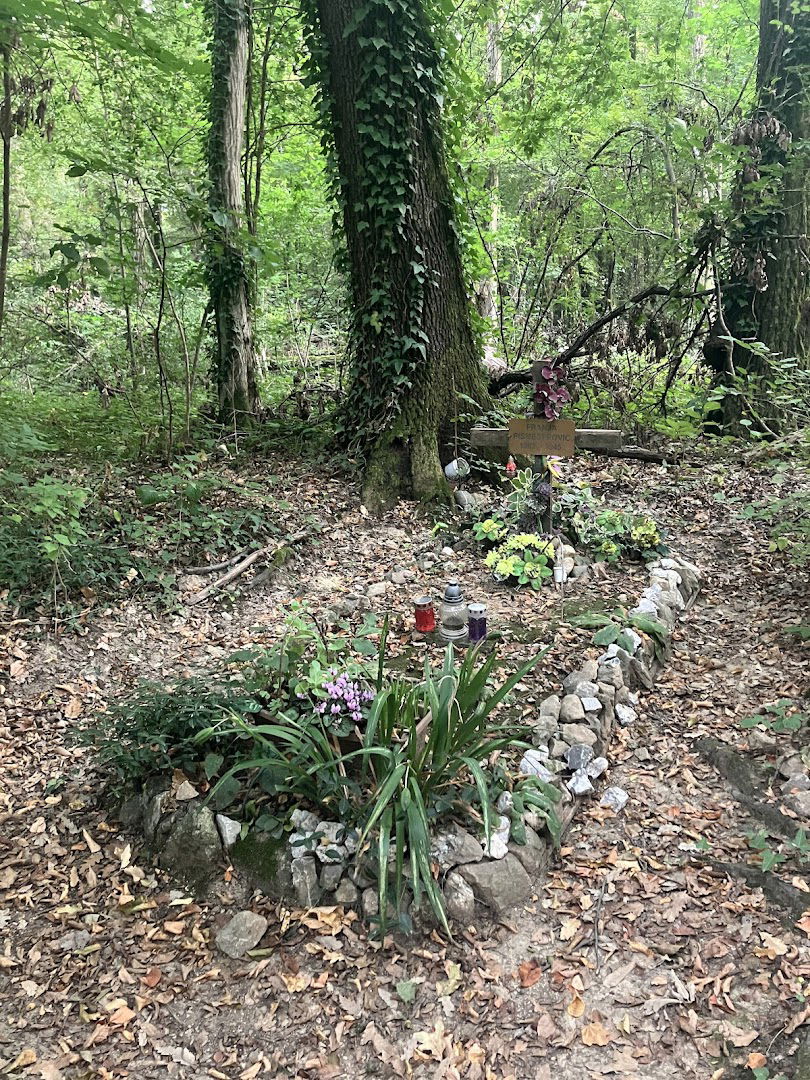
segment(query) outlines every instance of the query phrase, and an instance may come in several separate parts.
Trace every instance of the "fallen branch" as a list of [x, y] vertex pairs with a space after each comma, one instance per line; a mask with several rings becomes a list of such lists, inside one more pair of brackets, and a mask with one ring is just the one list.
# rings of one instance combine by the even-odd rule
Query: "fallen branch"
[[191, 567], [182, 567], [182, 573], [190, 575], [201, 575], [215, 572], [227, 569], [242, 558], [249, 550], [249, 546], [242, 549], [226, 560], [217, 563]]
[[306, 528], [272, 545], [268, 545], [252, 552], [238, 563], [227, 573], [207, 587], [189, 598], [188, 604], [196, 604], [202, 602], [215, 592], [223, 588], [239, 577], [248, 569], [262, 558], [268, 558], [276, 555], [285, 548], [305, 538], [311, 534], [312, 528]]
[[790, 918], [790, 926], [798, 920], [810, 906], [810, 895], [777, 877], [773, 874], [745, 864], [733, 864], [715, 860], [706, 856], [700, 856], [699, 861], [708, 868], [724, 874], [744, 880], [751, 888], [760, 888], [765, 896], [784, 911]]
[[743, 756], [717, 740], [707, 737], [699, 739], [695, 746], [699, 754], [708, 762], [730, 783], [734, 797], [752, 816], [761, 820], [770, 832], [792, 840], [797, 832], [797, 821], [785, 815], [777, 807], [759, 798], [760, 786], [753, 780], [750, 767]]
[[[553, 358], [549, 358], [550, 363], [563, 365], [582, 354], [588, 341], [609, 323], [623, 316], [633, 308], [653, 297], [664, 297], [668, 299], [697, 299], [714, 293], [712, 289], [682, 292], [676, 286], [670, 287], [652, 285], [640, 291], [602, 315], [583, 330], [566, 349]], [[489, 384], [489, 394], [495, 398], [503, 388], [516, 384], [531, 384], [532, 380], [531, 368], [525, 370], [506, 372], [492, 379]]]
[[677, 452], [660, 452], [637, 447], [623, 447], [619, 449], [604, 448], [592, 451], [598, 455], [621, 459], [629, 459], [658, 464], [676, 464], [682, 461], [683, 455]]

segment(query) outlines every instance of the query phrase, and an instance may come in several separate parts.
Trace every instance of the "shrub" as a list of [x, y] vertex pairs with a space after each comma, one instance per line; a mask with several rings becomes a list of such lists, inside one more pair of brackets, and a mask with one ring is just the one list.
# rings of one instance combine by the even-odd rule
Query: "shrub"
[[[227, 715], [244, 717], [259, 710], [262, 704], [248, 686], [227, 684], [224, 680], [208, 676], [181, 679], [168, 686], [144, 681], [126, 701], [113, 706], [76, 736], [81, 743], [95, 745], [101, 766], [112, 771], [114, 788], [119, 790], [169, 768], [178, 768], [191, 773], [201, 764], [197, 736]], [[225, 748], [226, 740], [215, 740], [209, 749], [219, 751]]]

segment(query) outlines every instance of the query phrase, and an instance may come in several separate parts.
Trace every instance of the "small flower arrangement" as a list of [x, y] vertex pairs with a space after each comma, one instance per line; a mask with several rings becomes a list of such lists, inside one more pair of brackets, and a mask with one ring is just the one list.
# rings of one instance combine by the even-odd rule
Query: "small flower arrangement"
[[530, 585], [535, 589], [539, 589], [545, 579], [551, 576], [554, 556], [553, 542], [536, 534], [521, 533], [511, 537], [490, 552], [484, 562], [493, 572], [496, 579], [521, 585]]
[[570, 516], [569, 525], [579, 541], [608, 562], [617, 562], [623, 557], [651, 559], [667, 552], [656, 523], [650, 518], [644, 515], [609, 509], [597, 510], [593, 505], [583, 505]]
[[350, 679], [346, 673], [339, 674], [336, 668], [329, 668], [330, 677], [323, 682], [318, 695], [324, 697], [315, 707], [315, 711], [321, 718], [325, 725], [341, 736], [346, 735], [367, 718], [367, 708], [375, 695], [365, 688], [356, 680]]
[[559, 419], [562, 410], [562, 406], [571, 401], [571, 395], [564, 383], [568, 376], [568, 372], [564, 364], [552, 362], [544, 366], [541, 370], [542, 381], [536, 383], [534, 392], [536, 401], [545, 418], [549, 420]]

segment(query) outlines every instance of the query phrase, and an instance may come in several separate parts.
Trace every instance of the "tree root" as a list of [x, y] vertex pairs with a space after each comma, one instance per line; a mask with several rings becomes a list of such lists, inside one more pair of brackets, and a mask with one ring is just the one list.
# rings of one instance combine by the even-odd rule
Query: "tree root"
[[776, 807], [766, 802], [759, 797], [760, 786], [754, 781], [749, 764], [742, 755], [715, 739], [708, 737], [699, 740], [696, 745], [697, 752], [708, 762], [730, 783], [734, 797], [752, 816], [760, 820], [770, 832], [789, 839], [795, 836], [797, 829], [797, 822], [783, 813]]
[[713, 870], [745, 881], [750, 887], [761, 889], [764, 895], [783, 911], [789, 918], [781, 920], [787, 926], [792, 926], [810, 907], [810, 893], [806, 893], [770, 873], [757, 868], [743, 864], [733, 864], [712, 859], [706, 856], [700, 856], [700, 863]]

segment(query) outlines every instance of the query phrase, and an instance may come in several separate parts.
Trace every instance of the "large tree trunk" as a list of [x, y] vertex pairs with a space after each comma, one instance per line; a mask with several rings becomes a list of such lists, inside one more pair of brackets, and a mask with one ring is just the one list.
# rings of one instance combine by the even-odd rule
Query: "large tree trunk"
[[[806, 144], [810, 134], [810, 9], [794, 0], [760, 0], [760, 34], [757, 75], [758, 105], [753, 117], [738, 126], [734, 141], [749, 148], [733, 196], [736, 225], [731, 228], [731, 273], [722, 288], [725, 328], [738, 341], [760, 341], [777, 357], [796, 358], [805, 366], [810, 352], [810, 243], [808, 239], [808, 203], [810, 199], [810, 158]], [[722, 379], [728, 383], [741, 376], [759, 411], [767, 407], [764, 383], [770, 368], [768, 357], [737, 343], [724, 351]], [[729, 394], [722, 403], [725, 429], [734, 430], [745, 417], [742, 397]], [[722, 355], [715, 344], [715, 357]]]
[[777, 143], [777, 159], [784, 167], [777, 224], [766, 267], [768, 287], [759, 299], [757, 314], [761, 338], [770, 349], [786, 357], [806, 358], [810, 349], [810, 243], [808, 239], [808, 202], [810, 198], [810, 155], [806, 142], [810, 136], [810, 9], [797, 0], [761, 0], [758, 81], [761, 108], [776, 117], [791, 138], [791, 145], [783, 152]]
[[211, 304], [215, 319], [217, 349], [216, 368], [219, 420], [230, 427], [238, 426], [253, 417], [258, 409], [258, 395], [255, 381], [249, 281], [240, 235], [244, 222], [243, 182], [241, 168], [244, 141], [248, 59], [249, 0], [214, 0], [209, 6], [212, 23], [212, 74], [208, 149], [210, 229], [208, 249], [208, 269]]
[[438, 455], [439, 435], [450, 428], [462, 393], [482, 402], [487, 396], [463, 270], [442, 135], [438, 59], [421, 0], [398, 0], [394, 15], [386, 3], [363, 0], [307, 0], [308, 42], [320, 91], [335, 175], [335, 192], [341, 207], [354, 320], [352, 340], [353, 381], [347, 399], [344, 424], [346, 438], [365, 450], [367, 465], [364, 489], [365, 504], [377, 511], [404, 493], [427, 500], [448, 492]]

